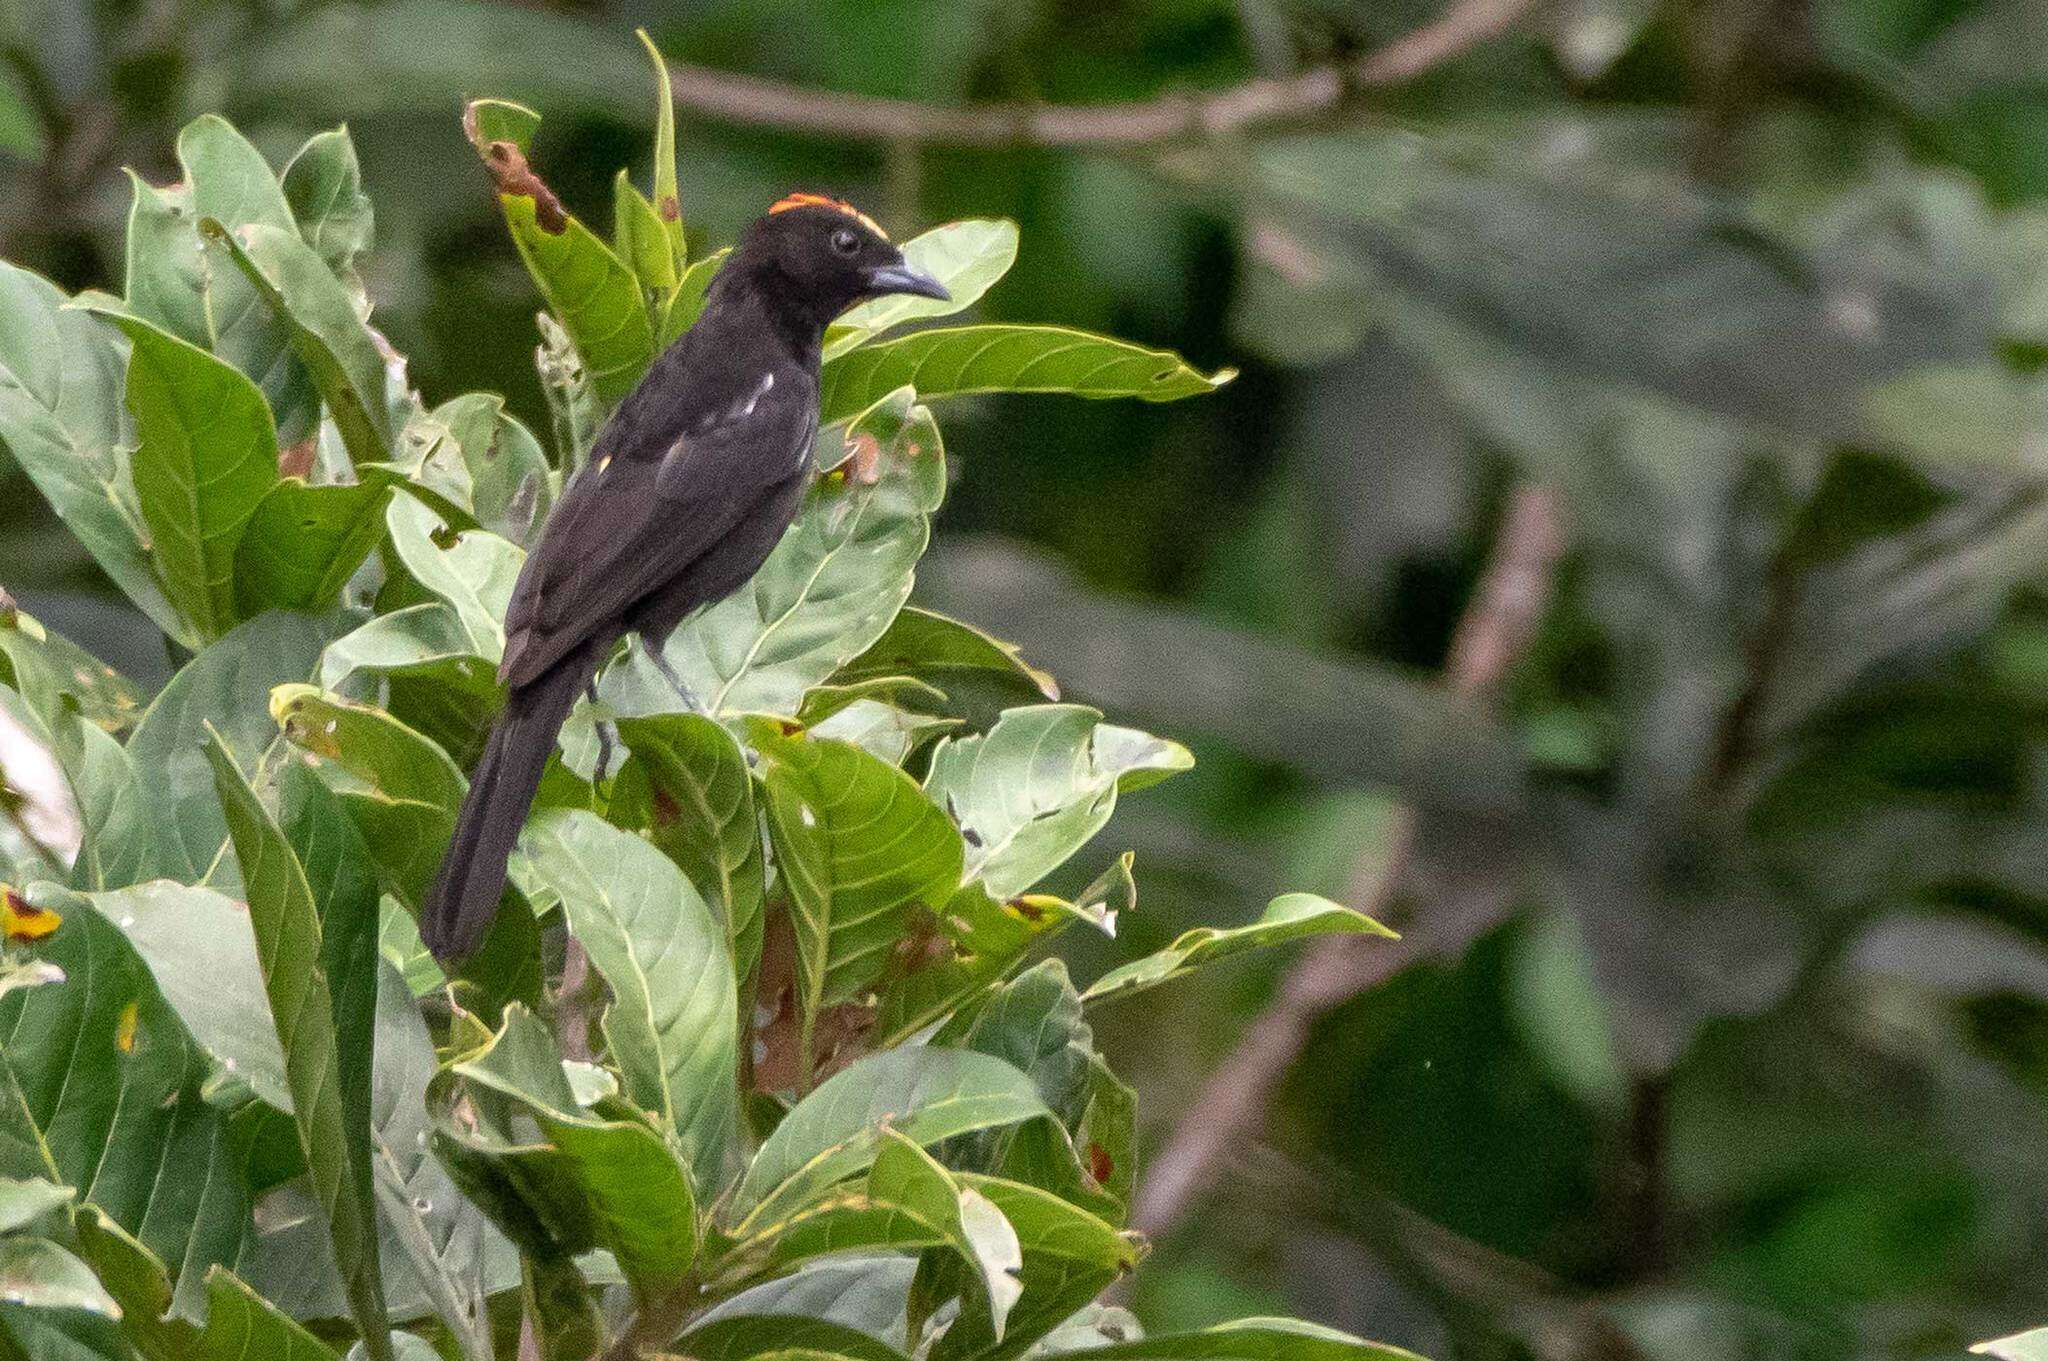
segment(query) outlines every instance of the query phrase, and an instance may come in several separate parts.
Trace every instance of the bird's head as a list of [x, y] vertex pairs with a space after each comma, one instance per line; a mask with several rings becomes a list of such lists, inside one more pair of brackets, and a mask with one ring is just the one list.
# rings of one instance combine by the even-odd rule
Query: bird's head
[[792, 296], [822, 324], [863, 300], [890, 294], [911, 294], [943, 300], [950, 296], [946, 288], [930, 275], [910, 264], [874, 221], [848, 204], [816, 195], [798, 193], [780, 200], [749, 229], [739, 249], [754, 267], [780, 276]]

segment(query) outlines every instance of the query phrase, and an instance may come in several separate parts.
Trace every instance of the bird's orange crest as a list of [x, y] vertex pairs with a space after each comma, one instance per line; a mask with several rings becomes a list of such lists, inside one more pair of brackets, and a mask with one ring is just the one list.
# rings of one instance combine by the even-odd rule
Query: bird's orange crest
[[853, 218], [885, 241], [889, 239], [886, 232], [871, 218], [847, 202], [808, 192], [794, 192], [771, 205], [768, 211], [772, 214], [802, 207], [826, 207], [845, 214]]

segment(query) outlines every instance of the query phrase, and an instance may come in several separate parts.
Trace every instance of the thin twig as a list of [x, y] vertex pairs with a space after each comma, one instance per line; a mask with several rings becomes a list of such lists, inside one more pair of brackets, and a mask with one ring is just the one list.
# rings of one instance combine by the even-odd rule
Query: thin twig
[[1024, 103], [937, 106], [916, 101], [829, 91], [680, 62], [669, 62], [674, 103], [680, 111], [727, 123], [846, 140], [879, 141], [895, 144], [1000, 147], [1137, 148], [1312, 119], [1337, 111], [1362, 92], [1403, 83], [1509, 29], [1537, 0], [1461, 0], [1443, 16], [1357, 61], [1314, 67], [1294, 75], [1256, 79], [1219, 91], [1165, 95], [1146, 101], [1104, 105], [1064, 106]]
[[[1235, 1152], [1260, 1135], [1274, 1091], [1305, 1049], [1315, 1024], [1332, 1010], [1434, 953], [1442, 938], [1464, 935], [1456, 926], [1424, 920], [1412, 926], [1398, 943], [1357, 936], [1329, 936], [1311, 946], [1284, 978], [1273, 999], [1205, 1085], [1147, 1174], [1133, 1211], [1134, 1225], [1155, 1237], [1179, 1222], [1213, 1183]], [[1532, 638], [1548, 603], [1554, 571], [1564, 546], [1561, 507], [1553, 491], [1527, 484], [1516, 492], [1502, 525], [1490, 563], [1454, 635], [1442, 679], [1447, 688], [1476, 702], [1489, 698]], [[1375, 917], [1385, 915], [1413, 857], [1413, 818], [1404, 814], [1385, 846], [1369, 859], [1351, 893], [1353, 905]]]

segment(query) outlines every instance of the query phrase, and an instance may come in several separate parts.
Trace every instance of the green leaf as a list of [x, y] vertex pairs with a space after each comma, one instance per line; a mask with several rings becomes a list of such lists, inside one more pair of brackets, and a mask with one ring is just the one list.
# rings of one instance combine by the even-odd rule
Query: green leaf
[[581, 1206], [585, 1215], [569, 1239], [556, 1238], [561, 1251], [572, 1254], [600, 1246], [611, 1252], [642, 1305], [665, 1296], [686, 1281], [699, 1243], [691, 1178], [673, 1150], [651, 1125], [626, 1117], [608, 1118], [580, 1107], [564, 1071], [560, 1054], [546, 1026], [522, 1007], [507, 1009], [503, 1026], [484, 1049], [455, 1063], [451, 1069], [475, 1091], [491, 1092], [534, 1120], [547, 1144], [506, 1169], [514, 1181], [542, 1178], [562, 1184], [544, 1193], [544, 1204]]
[[669, 859], [642, 840], [580, 810], [546, 810], [530, 820], [520, 844], [537, 878], [559, 894], [572, 932], [613, 994], [602, 1026], [628, 1098], [680, 1141], [696, 1185], [721, 1185], [724, 1152], [736, 1115], [737, 1003], [732, 965], [721, 928], [702, 899]]
[[655, 354], [653, 329], [636, 276], [605, 243], [574, 217], [567, 218], [560, 231], [549, 231], [538, 222], [533, 198], [509, 193], [499, 197], [514, 243], [550, 308], [573, 339], [600, 400], [615, 403], [634, 387]]
[[[274, 1307], [232, 1273], [217, 1266], [207, 1273], [208, 1318], [206, 1327], [199, 1339], [197, 1356], [203, 1361], [252, 1361], [259, 1357], [267, 1361], [336, 1361], [337, 1354], [291, 1318]], [[389, 1343], [385, 1341], [381, 1354], [390, 1356]]]
[[706, 301], [710, 284], [730, 252], [730, 248], [724, 248], [690, 265], [682, 271], [674, 291], [665, 303], [657, 331], [657, 350], [664, 350], [689, 329], [701, 314]]
[[259, 1098], [288, 1113], [293, 1109], [283, 1055], [266, 998], [250, 915], [246, 906], [213, 890], [159, 880], [125, 889], [86, 896], [103, 918], [116, 922], [149, 967], [157, 985], [195, 1042], [220, 1065], [221, 1071], [246, 1084]]
[[674, 714], [621, 720], [618, 735], [630, 753], [633, 775], [620, 771], [608, 816], [622, 825], [646, 828], [652, 841], [671, 858], [723, 918], [737, 979], [747, 980], [758, 961], [761, 947], [765, 869], [753, 778], [745, 755], [728, 729], [701, 715]]
[[292, 347], [311, 378], [356, 468], [387, 462], [392, 455], [390, 414], [385, 399], [385, 364], [348, 291], [317, 252], [292, 230], [255, 223], [234, 230], [209, 217], [198, 224], [202, 237], [223, 247], [285, 330]]
[[138, 444], [131, 462], [142, 515], [151, 532], [152, 557], [165, 593], [205, 639], [219, 638], [238, 620], [233, 581], [234, 554], [243, 529], [258, 503], [278, 480], [276, 431], [262, 393], [245, 376], [211, 354], [146, 323], [117, 316], [110, 318], [132, 340], [125, 401], [136, 419]]
[[182, 1319], [170, 1316], [173, 1294], [168, 1270], [160, 1258], [95, 1208], [81, 1206], [72, 1217], [77, 1253], [121, 1309], [121, 1331], [139, 1355], [150, 1361], [183, 1361], [194, 1354], [198, 1330]]
[[1087, 989], [1082, 1000], [1093, 1002], [1141, 991], [1169, 981], [1193, 969], [1240, 952], [1312, 936], [1332, 934], [1367, 934], [1394, 940], [1396, 934], [1369, 917], [1313, 894], [1293, 893], [1274, 898], [1257, 922], [1234, 928], [1197, 928], [1184, 933], [1165, 949], [1110, 970]]
[[740, 1361], [792, 1351], [845, 1358], [849, 1361], [904, 1361], [903, 1354], [868, 1333], [824, 1318], [794, 1312], [786, 1314], [737, 1314], [703, 1323], [690, 1329], [672, 1344], [673, 1352], [703, 1361]]
[[873, 1164], [886, 1127], [923, 1145], [969, 1132], [1048, 1114], [1027, 1077], [999, 1059], [969, 1052], [913, 1047], [868, 1055], [832, 1076], [791, 1110], [755, 1155], [730, 1203], [729, 1212], [739, 1223], [741, 1233], [789, 1211], [832, 1183], [861, 1173]]
[[461, 772], [440, 748], [381, 710], [323, 694], [310, 685], [280, 685], [271, 697], [272, 716], [288, 741], [314, 755], [336, 763], [359, 783], [340, 792], [340, 800], [360, 829], [388, 892], [417, 908], [437, 870], [467, 786]]
[[1014, 264], [1018, 246], [1018, 226], [1009, 220], [971, 219], [941, 225], [902, 244], [905, 260], [935, 277], [952, 293], [949, 301], [904, 294], [875, 298], [848, 311], [828, 332], [823, 356], [829, 360], [863, 345], [883, 331], [907, 322], [955, 314], [973, 305]]
[[854, 1248], [950, 1248], [973, 1283], [979, 1305], [997, 1336], [1022, 1290], [1013, 1274], [1023, 1263], [1016, 1234], [1002, 1214], [980, 1193], [962, 1184], [913, 1140], [892, 1130], [883, 1130], [881, 1146], [865, 1181], [836, 1188], [780, 1217], [760, 1219], [722, 1262], [712, 1284], [718, 1289], [760, 1275], [780, 1274], [811, 1258]]
[[990, 324], [929, 330], [863, 347], [827, 363], [822, 373], [821, 418], [828, 423], [854, 415], [896, 388], [910, 384], [922, 399], [988, 392], [1046, 392], [1093, 398], [1137, 397], [1149, 401], [1168, 401], [1214, 391], [1236, 375], [1232, 369], [1205, 376], [1176, 355], [1064, 327]]
[[[901, 1353], [907, 1349], [906, 1297], [917, 1262], [904, 1256], [848, 1255], [811, 1262], [789, 1275], [754, 1286], [707, 1311], [698, 1322], [699, 1329], [732, 1325], [741, 1338], [753, 1338], [795, 1320], [814, 1319], [862, 1333]], [[888, 1358], [845, 1352], [859, 1361], [892, 1361]], [[738, 1320], [750, 1321], [743, 1329]]]
[[[1036, 941], [1092, 914], [1050, 896], [1034, 894], [1006, 903], [994, 899], [980, 881], [964, 884], [924, 928], [927, 946], [936, 945], [942, 936], [950, 948], [908, 950], [905, 970], [888, 980], [871, 1044], [897, 1045], [982, 994], [993, 983], [1014, 968]], [[1121, 869], [1123, 885], [1129, 883], [1128, 854], [1082, 896], [1084, 905], [1111, 891], [1105, 884]], [[1115, 913], [1098, 908], [1094, 919], [1113, 918]]]
[[540, 114], [525, 106], [509, 100], [485, 98], [471, 101], [465, 106], [464, 125], [473, 142], [484, 144], [494, 141], [509, 141], [523, 153], [530, 151], [533, 137], [541, 121]]
[[635, 30], [654, 67], [656, 79], [656, 129], [653, 160], [653, 205], [669, 243], [673, 272], [680, 272], [687, 264], [687, 248], [681, 221], [677, 169], [674, 101], [667, 61], [643, 27]]
[[915, 710], [963, 716], [976, 729], [992, 726], [1004, 708], [1060, 698], [1058, 688], [1051, 676], [1024, 663], [1015, 647], [960, 621], [912, 605], [901, 610], [881, 637], [832, 675], [829, 684], [851, 686], [893, 677], [910, 677], [936, 687], [942, 697], [934, 704], [916, 690], [901, 695], [893, 702]]
[[530, 546], [547, 516], [553, 497], [550, 469], [537, 439], [523, 424], [506, 412], [503, 398], [495, 393], [475, 392], [453, 398], [415, 420], [408, 433], [443, 442], [459, 455], [459, 466], [466, 474], [460, 485], [444, 488], [454, 501], [471, 509], [481, 527], [517, 544]]
[[992, 990], [971, 1016], [957, 1016], [933, 1037], [933, 1043], [970, 1049], [998, 1057], [1030, 1076], [1044, 1102], [1069, 1129], [1079, 1126], [1088, 1091], [1094, 1048], [1093, 1031], [1083, 1018], [1081, 1000], [1061, 959], [1049, 959]]
[[[1137, 1242], [1117, 1232], [1113, 1226], [1045, 1189], [1006, 1179], [960, 1174], [961, 1184], [990, 1203], [1013, 1229], [1022, 1259], [1012, 1286], [1018, 1294], [1005, 1326], [992, 1327], [973, 1311], [966, 1311], [933, 1349], [934, 1358], [1005, 1357], [1020, 1355], [1137, 1264], [1142, 1252]], [[929, 1267], [920, 1277], [943, 1281], [947, 1272], [930, 1272]]]
[[1189, 767], [1193, 758], [1178, 744], [1102, 723], [1098, 711], [1077, 705], [1039, 705], [1008, 710], [987, 734], [944, 740], [933, 752], [925, 791], [954, 817], [969, 845], [965, 873], [984, 882], [992, 896], [1005, 900], [1024, 892], [1080, 849], [1110, 819], [1119, 789], [1143, 786], [1154, 777]]
[[1140, 1340], [1062, 1353], [1079, 1361], [1423, 1361], [1405, 1349], [1367, 1342], [1337, 1331], [1287, 1319], [1253, 1318], [1224, 1324], [1199, 1332], [1153, 1336]]
[[1975, 1344], [1968, 1349], [1974, 1354], [1989, 1356], [1999, 1361], [2048, 1361], [2048, 1327], [2042, 1327], [2001, 1338]]
[[449, 536], [441, 516], [412, 496], [395, 496], [385, 511], [392, 547], [408, 573], [431, 594], [449, 605], [460, 619], [474, 654], [496, 665], [504, 652], [503, 618], [524, 559], [523, 551], [500, 537], [477, 529]]
[[775, 720], [752, 720], [748, 737], [767, 763], [761, 777], [777, 862], [789, 893], [796, 940], [796, 984], [802, 1027], [800, 1061], [808, 1072], [812, 1026], [819, 1011], [856, 996], [884, 973], [912, 904], [942, 905], [959, 884], [963, 848], [958, 830], [906, 773], [847, 743], [784, 733]]
[[273, 485], [256, 506], [237, 544], [233, 571], [237, 609], [247, 618], [270, 608], [321, 610], [333, 605], [349, 580], [384, 534], [384, 508], [390, 488], [378, 483], [309, 485], [297, 478], [287, 478]]
[[[806, 691], [868, 648], [885, 631], [910, 591], [915, 568], [929, 538], [929, 518], [944, 496], [944, 447], [928, 410], [911, 404], [908, 394], [896, 394], [856, 423], [841, 459], [860, 449], [871, 459], [877, 479], [828, 475], [813, 489], [795, 523], [750, 582], [726, 599], [698, 612], [676, 629], [663, 651], [669, 663], [713, 713], [796, 713]], [[672, 710], [679, 705], [672, 691], [636, 649], [628, 665], [611, 667], [599, 685], [602, 698], [623, 716]], [[840, 461], [821, 452], [821, 466]]]
[[238, 271], [217, 268], [206, 258], [197, 223], [210, 217], [233, 229], [261, 225], [289, 233], [297, 229], [283, 189], [260, 153], [222, 117], [204, 114], [181, 129], [176, 150], [184, 176], [177, 184], [159, 191], [131, 174], [134, 198], [129, 220], [126, 299], [135, 316], [219, 357], [260, 385], [285, 445], [313, 434], [318, 419], [318, 397], [304, 368], [291, 351], [287, 330]]
[[312, 135], [288, 163], [282, 177], [282, 189], [303, 240], [336, 275], [350, 271], [356, 258], [371, 247], [374, 217], [371, 201], [363, 191], [356, 152], [346, 125]]
[[9, 1234], [31, 1229], [39, 1221], [69, 1207], [74, 1199], [73, 1189], [42, 1178], [24, 1179], [0, 1177], [0, 1234]]
[[64, 295], [37, 275], [0, 260], [0, 437], [21, 469], [117, 587], [163, 631], [188, 649], [198, 647], [199, 635], [164, 595], [145, 550], [149, 537], [136, 496], [118, 396], [125, 367], [124, 344], [86, 313], [66, 309]]
[[319, 908], [300, 862], [216, 735], [208, 750], [214, 769], [216, 786], [244, 873], [245, 888], [265, 988], [284, 1052], [287, 1084], [294, 1099], [294, 1122], [318, 1202], [327, 1219], [336, 1261], [342, 1271], [352, 1312], [373, 1358], [389, 1358], [388, 1319], [378, 1266], [374, 1203], [364, 1161], [352, 1154], [343, 1102], [333, 1000], [326, 974]]
[[36, 1309], [80, 1310], [111, 1319], [120, 1318], [120, 1308], [85, 1264], [60, 1245], [44, 1239], [14, 1236], [0, 1238], [0, 1301]]
[[146, 863], [133, 875], [136, 880], [161, 877], [209, 885], [232, 895], [242, 883], [202, 746], [210, 725], [253, 765], [277, 737], [269, 709], [270, 692], [278, 685], [310, 678], [329, 636], [328, 625], [311, 616], [277, 610], [254, 618], [204, 650], [177, 673], [152, 702], [127, 745], [127, 756], [135, 772], [151, 772], [136, 791], [144, 819], [153, 829]]
[[668, 232], [654, 205], [633, 185], [627, 171], [621, 168], [614, 180], [614, 231], [615, 253], [633, 272], [642, 287], [665, 300], [674, 288], [678, 278], [677, 266]]
[[73, 706], [80, 717], [106, 732], [119, 735], [131, 729], [142, 712], [144, 696], [134, 684], [111, 667], [21, 609], [0, 609], [0, 682], [13, 686], [47, 723]]
[[480, 752], [489, 726], [504, 701], [492, 664], [474, 653], [472, 641], [453, 608], [439, 601], [382, 614], [330, 646], [322, 662], [322, 685], [330, 691], [355, 695], [383, 693], [388, 711], [442, 747], [457, 762], [468, 766]]
[[209, 1069], [142, 959], [117, 928], [84, 898], [43, 884], [28, 891], [27, 900], [62, 917], [57, 929], [34, 946], [35, 957], [62, 971], [65, 982], [0, 995], [0, 1170], [14, 1177], [44, 1176], [76, 1188], [80, 1204], [96, 1207], [166, 1261], [180, 1262], [196, 1283], [209, 1265], [233, 1257], [249, 1207], [241, 1160], [227, 1150], [223, 1116], [200, 1097]]

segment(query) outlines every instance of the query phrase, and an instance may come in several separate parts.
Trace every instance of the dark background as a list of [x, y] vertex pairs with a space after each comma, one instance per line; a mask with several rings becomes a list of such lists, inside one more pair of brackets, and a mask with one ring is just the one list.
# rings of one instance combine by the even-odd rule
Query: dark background
[[[1129, 1301], [1153, 1327], [1292, 1312], [1448, 1358], [1954, 1358], [1968, 1342], [2048, 1320], [2048, 827], [2041, 818], [2048, 687], [2048, 10], [2035, 0], [1509, 1], [1184, 0], [732, 0], [694, 5], [4, 0], [0, 29], [0, 251], [72, 288], [120, 285], [128, 167], [164, 183], [178, 125], [219, 109], [281, 161], [310, 130], [348, 121], [378, 213], [368, 288], [428, 402], [485, 387], [547, 429], [531, 362], [536, 301], [457, 121], [463, 96], [511, 96], [546, 114], [534, 159], [574, 212], [603, 225], [617, 165], [646, 182], [653, 95], [635, 24], [678, 60], [790, 82], [821, 109], [846, 92], [945, 105], [1176, 100], [1329, 67], [1372, 73], [1340, 105], [1104, 149], [791, 133], [684, 109], [682, 206], [694, 248], [718, 242], [792, 186], [849, 194], [902, 235], [956, 216], [1014, 216], [1024, 251], [982, 314], [1101, 328], [1244, 372], [1218, 396], [1164, 407], [1041, 399], [957, 402], [941, 415], [961, 474], [920, 587], [924, 599], [1018, 640], [1076, 696], [1193, 744], [1198, 770], [1124, 805], [1104, 842], [1137, 847], [1142, 900], [1118, 942], [1073, 944], [1083, 974], [1200, 924], [1245, 921], [1282, 888], [1324, 891], [1404, 925], [1408, 943], [1262, 957], [1099, 1014], [1100, 1035], [1143, 1094], [1157, 1250]], [[43, 616], [149, 682], [166, 662], [10, 467], [0, 580]], [[1234, 1125], [1189, 1120], [1208, 1076], [1247, 1034], [1281, 1042], [1208, 1098]], [[1168, 1194], [1200, 1130], [1223, 1130], [1194, 1196]]]

